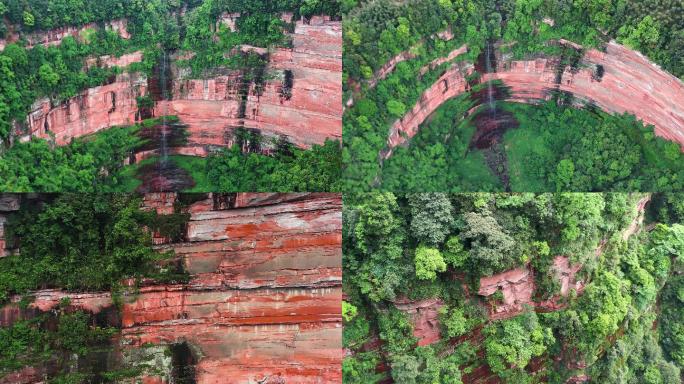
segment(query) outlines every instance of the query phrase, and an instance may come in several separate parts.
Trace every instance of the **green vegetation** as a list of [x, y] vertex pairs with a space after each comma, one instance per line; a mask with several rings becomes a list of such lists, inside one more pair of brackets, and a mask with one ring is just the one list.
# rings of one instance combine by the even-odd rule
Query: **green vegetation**
[[341, 191], [341, 148], [338, 141], [326, 140], [325, 145], [313, 145], [310, 150], [303, 150], [295, 148], [289, 145], [276, 148], [276, 152], [271, 156], [241, 151], [240, 145], [234, 145], [231, 149], [221, 151], [207, 158], [205, 172], [207, 181], [211, 191], [280, 191], [284, 192], [299, 191]]
[[[505, 155], [499, 159], [489, 150], [477, 150], [471, 142], [475, 128], [466, 114], [475, 104], [481, 87], [474, 76], [467, 78], [469, 91], [447, 102], [428, 118], [407, 146], [394, 148], [392, 155], [386, 160], [389, 127], [415, 105], [421, 94], [449, 68], [455, 68], [459, 62], [474, 63], [489, 42], [498, 42], [499, 56], [527, 59], [548, 55], [561, 58], [559, 68], [568, 65], [576, 69], [585, 50], [589, 48], [601, 49], [611, 38], [641, 52], [676, 76], [684, 77], [684, 22], [673, 15], [682, 13], [681, 2], [674, 0], [627, 1], [621, 0], [554, 1], [538, 0], [413, 0], [405, 2], [375, 0], [359, 3], [350, 8], [344, 7], [344, 82], [345, 100], [353, 98], [354, 104], [345, 111], [343, 140], [345, 190], [360, 191], [373, 188], [406, 192], [435, 192], [501, 191], [509, 187], [507, 179], [498, 180], [501, 174], [510, 175], [510, 191], [678, 191], [682, 189], [681, 155], [676, 144], [655, 137], [652, 127], [645, 127], [630, 116], [613, 116], [590, 109], [571, 109], [568, 95], [556, 95], [555, 101], [538, 106], [499, 105], [514, 112], [521, 125], [520, 129], [508, 129], [501, 146]], [[443, 57], [465, 43], [469, 50], [446, 64], [428, 65], [434, 58]], [[556, 43], [561, 38], [583, 45], [583, 49], [576, 50]], [[401, 61], [387, 74], [382, 67], [397, 57]], [[447, 40], [443, 31], [451, 31], [454, 37]], [[596, 68], [599, 79], [604, 68]]]
[[[194, 53], [194, 57], [177, 64], [190, 66], [196, 76], [211, 75], [218, 66], [244, 70], [244, 82], [263, 87], [265, 65], [269, 57], [254, 53], [225, 55], [239, 45], [248, 44], [260, 47], [289, 46], [285, 32], [292, 30], [293, 24], [281, 20], [281, 12], [292, 12], [294, 19], [322, 14], [339, 17], [339, 3], [335, 0], [301, 0], [254, 2], [227, 0], [163, 0], [141, 1], [26, 0], [0, 3], [0, 39], [7, 33], [18, 33], [21, 38], [0, 52], [0, 187], [5, 191], [131, 191], [139, 185], [131, 168], [122, 169], [123, 161], [139, 143], [133, 136], [135, 129], [131, 128], [125, 132], [96, 134], [92, 141], [79, 139], [69, 147], [49, 149], [51, 141], [33, 140], [27, 143], [18, 143], [20, 136], [28, 134], [25, 122], [32, 105], [38, 99], [47, 97], [54, 108], [88, 88], [106, 84], [123, 72], [143, 72], [152, 77], [158, 63], [167, 57], [169, 52], [186, 51]], [[292, 149], [282, 156], [246, 155], [230, 150], [209, 160], [174, 157], [173, 161], [183, 169], [192, 169], [197, 192], [219, 188], [226, 190], [339, 190], [339, 151], [330, 143], [313, 153]], [[85, 29], [78, 37], [68, 36], [57, 46], [28, 48], [28, 33], [69, 26], [79, 28], [88, 23], [98, 23], [92, 28]], [[86, 59], [107, 55], [118, 56], [138, 50], [143, 50], [143, 62], [130, 64], [129, 68], [85, 66]], [[204, 172], [206, 161], [208, 171], [215, 167], [232, 170], [245, 166], [264, 166], [239, 175], [245, 180], [237, 180], [223, 174]], [[124, 39], [105, 22], [124, 17], [131, 39]], [[223, 13], [238, 13], [237, 30], [233, 31], [218, 21]], [[149, 110], [153, 105], [152, 98], [138, 97], [138, 107]]]
[[[92, 352], [102, 349], [106, 349], [110, 339], [118, 330], [112, 327], [102, 327], [93, 325], [89, 314], [79, 311], [68, 310], [68, 302], [62, 305], [52, 313], [39, 315], [29, 320], [19, 320], [9, 327], [0, 328], [0, 377], [30, 364], [41, 364], [49, 361], [60, 367], [65, 367], [72, 363], [80, 357], [85, 357]], [[93, 376], [95, 372], [79, 373], [81, 379], [73, 382], [80, 383]], [[62, 382], [69, 374], [58, 374], [53, 380], [57, 383]]]
[[[600, 382], [679, 383], [684, 353], [682, 303], [684, 295], [680, 277], [684, 250], [684, 226], [672, 220], [673, 202], [681, 201], [682, 195], [652, 195], [616, 193], [502, 194], [399, 194], [373, 193], [345, 195], [343, 218], [343, 288], [346, 296], [343, 346], [353, 352], [343, 360], [344, 383], [375, 383], [390, 377], [397, 383], [458, 383], [480, 377], [485, 366], [505, 383], [565, 382], [572, 377], [586, 375]], [[533, 273], [535, 291], [527, 304], [516, 309], [501, 306], [510, 293], [500, 290], [486, 296], [478, 293], [480, 278], [515, 268], [527, 268]], [[581, 266], [565, 295], [561, 295], [559, 275], [554, 266], [557, 255], [567, 256], [571, 266]], [[432, 331], [423, 324], [435, 309], [438, 319], [430, 318], [430, 324], [440, 323], [439, 341], [418, 347], [419, 338]], [[647, 196], [657, 206], [648, 208], [647, 216], [653, 221], [639, 224], [638, 203]], [[418, 300], [433, 303], [432, 309], [402, 310]], [[416, 318], [420, 316], [421, 332], [414, 334]], [[378, 369], [383, 364], [391, 368], [385, 373]]]
[[158, 253], [152, 249], [151, 234], [142, 227], [162, 230], [171, 237], [189, 217], [182, 216], [169, 224], [170, 218], [158, 219], [156, 213], [139, 211], [140, 199], [133, 195], [100, 194], [96, 195], [61, 194], [43, 203], [31, 202], [12, 218], [8, 226], [8, 239], [17, 239], [21, 246], [21, 254], [0, 258], [0, 302], [4, 302], [13, 294], [23, 294], [34, 289], [49, 287], [59, 287], [69, 290], [116, 290], [122, 279], [148, 277], [165, 281], [186, 280], [185, 273], [164, 265], [170, 255]]
[[[137, 172], [143, 167], [154, 163], [160, 158], [152, 156], [132, 165], [123, 166], [129, 156], [148, 142], [140, 138], [140, 129], [158, 124], [160, 118], [146, 120], [134, 126], [113, 128], [73, 140], [70, 145], [53, 147], [48, 141], [40, 139], [15, 144], [0, 157], [0, 190], [16, 192], [40, 191], [45, 192], [133, 192], [142, 183]], [[219, 151], [206, 158], [176, 155], [169, 156], [168, 160], [189, 173], [196, 184], [188, 192], [224, 191], [228, 192], [243, 191], [341, 191], [341, 148], [338, 141], [327, 140], [324, 145], [315, 145], [309, 150], [300, 149], [286, 143], [277, 143], [275, 152], [271, 155], [251, 152], [239, 142], [229, 149]]]
[[70, 191], [89, 192], [106, 190], [111, 185], [114, 190], [119, 183], [125, 183], [124, 179], [119, 181], [116, 176], [112, 176], [122, 168], [124, 161], [136, 147], [143, 143], [136, 134], [139, 127], [114, 128], [89, 136], [75, 140], [68, 146], [54, 147], [45, 140], [37, 139], [15, 145], [0, 156], [0, 189], [4, 191], [21, 192], [37, 191], [50, 192], [66, 192]]

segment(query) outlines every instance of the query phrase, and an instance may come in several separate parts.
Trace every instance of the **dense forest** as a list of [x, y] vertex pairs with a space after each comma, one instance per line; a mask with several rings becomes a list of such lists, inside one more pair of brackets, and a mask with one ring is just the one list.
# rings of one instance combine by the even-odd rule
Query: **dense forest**
[[[31, 292], [38, 289], [59, 288], [68, 291], [109, 291], [115, 304], [121, 306], [125, 296], [133, 294], [142, 280], [172, 283], [187, 282], [188, 276], [175, 261], [172, 252], [163, 253], [153, 249], [152, 230], [172, 239], [180, 237], [189, 217], [178, 204], [174, 214], [161, 216], [154, 211], [140, 211], [142, 197], [129, 194], [62, 194], [58, 195], [39, 195], [22, 199], [19, 211], [10, 214], [4, 225], [4, 234], [10, 254], [0, 258], [0, 304], [6, 305], [11, 300], [25, 312], [30, 313], [28, 306], [34, 299]], [[23, 367], [47, 364], [60, 368], [57, 376], [48, 375], [48, 383], [63, 384], [93, 382], [117, 382], [121, 378], [134, 376], [140, 371], [127, 368], [96, 373], [70, 368], [86, 357], [101, 356], [106, 364], [107, 352], [112, 349], [111, 339], [118, 331], [115, 321], [107, 320], [105, 312], [100, 317], [74, 308], [68, 299], [63, 299], [55, 310], [27, 316], [7, 327], [0, 327], [0, 378]], [[131, 283], [124, 286], [125, 279], [130, 279]]]
[[[572, 52], [552, 42], [562, 38], [581, 44], [584, 50], [592, 48], [602, 49], [611, 38], [644, 54], [675, 76], [684, 77], [684, 19], [674, 16], [682, 13], [682, 3], [675, 0], [628, 1], [624, 0], [558, 1], [532, 0], [414, 0], [403, 2], [375, 0], [354, 2], [354, 7], [344, 7], [344, 66], [343, 83], [347, 107], [344, 117], [344, 139], [345, 189], [350, 190], [367, 190], [372, 187], [395, 191], [461, 191], [506, 190], [508, 183], [496, 177], [501, 164], [487, 164], [487, 153], [469, 148], [473, 128], [460, 118], [478, 101], [464, 98], [446, 104], [426, 121], [407, 147], [398, 148], [389, 160], [381, 160], [386, 149], [389, 127], [409, 110], [424, 92], [449, 68], [475, 63], [492, 41], [500, 42], [501, 55], [515, 59], [534, 58], [543, 55], [562, 56], [561, 64], [571, 65], [583, 51]], [[680, 190], [681, 161], [672, 146], [654, 137], [653, 130], [628, 116], [609, 116], [590, 108], [578, 110], [563, 96], [554, 98], [556, 106], [545, 104], [540, 108], [518, 108], [515, 117], [520, 119], [521, 132], [508, 132], [501, 146], [510, 151], [502, 156], [519, 175], [511, 175], [511, 191], [553, 191], [557, 189], [585, 191], [658, 190]], [[436, 58], [444, 57], [461, 45], [467, 45], [469, 51], [449, 61], [428, 65]], [[523, 149], [513, 147], [534, 134], [541, 137]], [[611, 176], [599, 179], [595, 176], [605, 171], [600, 167], [613, 167]], [[558, 138], [549, 138], [547, 132], [570, 130]], [[385, 72], [385, 64], [400, 57], [391, 71]], [[619, 143], [619, 148], [609, 148], [606, 137]], [[481, 90], [478, 83], [467, 96]], [[629, 153], [629, 161], [623, 164], [624, 152]], [[469, 84], [476, 84], [477, 78], [467, 78]], [[443, 31], [450, 31], [453, 37], [444, 37]], [[617, 133], [619, 137], [616, 141], [610, 136]], [[667, 156], [653, 156], [661, 151]]]
[[[519, 125], [505, 133], [502, 141], [507, 163], [511, 191], [679, 191], [684, 189], [684, 158], [678, 144], [656, 136], [652, 126], [645, 126], [632, 115], [611, 115], [595, 108], [581, 109], [559, 105], [554, 100], [538, 105], [529, 105], [513, 103], [497, 103], [497, 108], [511, 112]], [[455, 122], [453, 117], [473, 105], [465, 97], [448, 101], [438, 108], [407, 147], [399, 147], [392, 156], [384, 162], [382, 188], [395, 191], [499, 191], [505, 188], [486, 160], [484, 152], [470, 146], [476, 128], [470, 119]], [[404, 171], [410, 167], [415, 171], [408, 173]]]
[[[344, 383], [384, 382], [389, 377], [396, 383], [460, 383], [464, 382], [561, 383], [587, 380], [598, 383], [681, 383], [681, 371], [684, 367], [683, 353], [682, 280], [684, 245], [682, 196], [677, 194], [575, 193], [543, 194], [449, 194], [433, 193], [398, 195], [388, 193], [345, 195], [343, 244], [344, 290], [344, 327], [343, 342], [347, 355], [343, 364]], [[570, 266], [560, 273], [564, 261]]]
[[[112, 1], [54, 0], [28, 0], [24, 1], [0, 1], [0, 39], [15, 34], [19, 40], [6, 46], [0, 53], [0, 185], [4, 191], [87, 191], [132, 190], [137, 184], [131, 170], [122, 169], [124, 161], [141, 142], [135, 135], [138, 127], [116, 128], [86, 138], [76, 139], [71, 145], [54, 148], [50, 141], [36, 139], [21, 144], [17, 137], [25, 133], [24, 123], [33, 103], [43, 97], [49, 98], [51, 106], [55, 106], [89, 88], [107, 84], [120, 72], [142, 72], [151, 77], [164, 52], [194, 52], [194, 57], [176, 63], [191, 68], [193, 76], [203, 77], [218, 67], [245, 69], [247, 81], [252, 81], [252, 68], [264, 67], [264, 61], [255, 54], [226, 55], [233, 47], [245, 43], [266, 47], [290, 45], [284, 32], [293, 27], [279, 18], [281, 12], [294, 12], [295, 18], [323, 14], [339, 17], [339, 2], [327, 0], [301, 0], [248, 2], [229, 0]], [[181, 165], [199, 165], [201, 169], [191, 169], [202, 178], [196, 190], [338, 190], [340, 151], [333, 142], [305, 151], [290, 146], [275, 156], [246, 153], [230, 149], [207, 160], [187, 160]], [[27, 34], [69, 26], [77, 27], [94, 22], [98, 25], [77, 37], [67, 36], [59, 45], [27, 47]], [[106, 55], [118, 56], [138, 50], [143, 50], [143, 62], [130, 64], [127, 68], [86, 66], [86, 59]], [[223, 27], [216, 31], [216, 21], [223, 12], [240, 13], [237, 32]], [[126, 17], [130, 40], [105, 27], [105, 22]], [[244, 170], [244, 180], [216, 174], [216, 169]], [[139, 106], [150, 107], [151, 99], [139, 99]], [[286, 172], [294, 173], [294, 177], [283, 177]]]

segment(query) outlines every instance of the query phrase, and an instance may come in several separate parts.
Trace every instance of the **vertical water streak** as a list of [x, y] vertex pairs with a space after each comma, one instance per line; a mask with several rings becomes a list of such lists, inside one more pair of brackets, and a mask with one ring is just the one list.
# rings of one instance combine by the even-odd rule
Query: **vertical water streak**
[[[161, 159], [160, 159], [162, 167], [165, 166], [168, 159], [168, 155], [167, 130], [168, 129], [166, 119], [167, 111], [165, 110], [162, 115], [161, 138]], [[168, 99], [167, 95], [166, 76], [167, 57], [167, 53], [164, 49], [162, 55], [162, 64], [160, 77], [161, 83], [161, 95], [162, 99], [166, 101]], [[165, 105], [165, 109], [169, 106]]]
[[[493, 94], [493, 88], [491, 80], [487, 81], [488, 93], [488, 102], [491, 113], [495, 113], [494, 99]], [[486, 59], [485, 57], [486, 65], [486, 73], [492, 73], [491, 62], [491, 45], [488, 41], [486, 48]]]

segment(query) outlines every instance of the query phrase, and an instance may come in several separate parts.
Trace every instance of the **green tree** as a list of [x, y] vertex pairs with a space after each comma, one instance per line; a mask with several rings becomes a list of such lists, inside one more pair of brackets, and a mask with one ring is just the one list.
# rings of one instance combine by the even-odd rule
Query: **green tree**
[[481, 275], [488, 275], [508, 267], [516, 259], [515, 255], [516, 251], [515, 242], [511, 236], [507, 234], [495, 218], [488, 214], [469, 212], [462, 216], [465, 223], [465, 228], [459, 235], [464, 244], [470, 245], [469, 256], [469, 267], [475, 272]]
[[464, 248], [459, 237], [455, 236], [451, 236], [446, 243], [442, 252], [443, 257], [445, 262], [450, 265], [454, 268], [461, 268], [465, 263], [468, 258], [468, 252]]
[[422, 193], [408, 195], [409, 204], [411, 211], [411, 234], [420, 242], [435, 246], [443, 242], [447, 235], [451, 230], [454, 222], [452, 205], [447, 195], [443, 193]]
[[389, 102], [388, 100], [386, 107], [391, 116], [398, 118], [403, 116], [404, 115], [406, 111], [406, 107], [402, 102], [395, 100], [390, 100]]
[[23, 14], [23, 22], [26, 26], [33, 27], [35, 24], [35, 17], [30, 12], [26, 11], [24, 11]]
[[446, 265], [439, 250], [432, 248], [428, 248], [424, 246], [420, 246], [416, 249], [415, 260], [416, 277], [423, 280], [435, 280], [437, 272], [442, 272], [446, 271]]

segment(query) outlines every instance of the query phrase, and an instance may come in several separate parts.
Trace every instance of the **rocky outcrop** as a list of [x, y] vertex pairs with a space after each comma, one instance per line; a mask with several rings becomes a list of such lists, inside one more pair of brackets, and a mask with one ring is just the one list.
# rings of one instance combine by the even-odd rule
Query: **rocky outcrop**
[[431, 114], [441, 105], [448, 100], [464, 93], [469, 87], [466, 76], [473, 72], [473, 66], [457, 62], [452, 65], [431, 87], [424, 91], [419, 100], [403, 117], [395, 122], [391, 127], [389, 133], [387, 150], [382, 154], [383, 158], [388, 158], [392, 153], [392, 149], [397, 146], [403, 144], [417, 133], [420, 126], [427, 118]]
[[[266, 136], [286, 136], [292, 142], [302, 147], [323, 143], [326, 138], [339, 139], [341, 135], [342, 120], [341, 61], [342, 54], [341, 23], [321, 17], [313, 17], [308, 24], [298, 20], [292, 35], [293, 49], [278, 48], [269, 52], [269, 63], [266, 68], [265, 84], [259, 95], [252, 83], [244, 108], [244, 117], [240, 115], [242, 101], [239, 96], [240, 73], [236, 72], [207, 79], [178, 79], [174, 81], [172, 101], [159, 101], [154, 111], [156, 115], [167, 114], [179, 116], [182, 122], [189, 125], [189, 146], [232, 145], [232, 131], [239, 126], [256, 129]], [[290, 88], [285, 96], [283, 88]]]
[[[191, 215], [184, 242], [158, 245], [160, 251], [173, 249], [192, 279], [186, 284], [159, 285], [147, 283], [136, 292], [126, 295], [120, 312], [121, 340], [125, 356], [142, 356], [156, 345], [176, 345], [184, 343], [190, 346], [196, 382], [202, 384], [230, 382], [235, 383], [280, 382], [313, 383], [341, 382], [341, 296], [341, 196], [333, 194], [225, 194], [207, 196], [187, 207]], [[56, 306], [63, 297], [69, 297], [73, 306], [97, 313], [111, 307], [110, 293], [67, 293], [56, 290], [39, 291], [31, 307], [45, 311]], [[171, 213], [176, 202], [176, 194], [150, 194], [145, 197], [144, 207], [165, 214]], [[150, 383], [174, 383], [168, 375], [148, 373], [144, 380]], [[0, 320], [16, 318], [8, 308]]]
[[[47, 31], [39, 31], [26, 34], [22, 33], [11, 33], [6, 39], [0, 39], [0, 50], [4, 50], [5, 45], [16, 42], [23, 38], [27, 41], [26, 49], [37, 45], [48, 46], [59, 45], [65, 37], [71, 36], [82, 41], [87, 31], [99, 28], [97, 23], [93, 22], [80, 26], [68, 26], [54, 29]], [[130, 35], [127, 30], [127, 19], [118, 19], [105, 22], [105, 29], [117, 32], [123, 39], [129, 39]]]
[[560, 294], [543, 301], [535, 301], [534, 296], [536, 287], [533, 272], [528, 268], [517, 268], [490, 276], [481, 278], [478, 294], [485, 297], [489, 297], [500, 291], [503, 299], [491, 302], [489, 318], [495, 320], [509, 318], [524, 312], [526, 306], [537, 308], [544, 311], [558, 310], [566, 305], [561, 300], [568, 295], [572, 289], [579, 293], [583, 291], [585, 286], [583, 281], [577, 280], [576, 275], [581, 268], [581, 264], [571, 265], [568, 257], [562, 256], [555, 256], [551, 269], [554, 277], [560, 284]]
[[[645, 123], [654, 125], [657, 135], [684, 145], [684, 83], [651, 62], [641, 54], [611, 41], [606, 47], [606, 53], [591, 48], [584, 55], [577, 70], [568, 67], [558, 69], [558, 58], [540, 58], [524, 61], [512, 61], [503, 57], [498, 58], [496, 72], [482, 74], [482, 81], [500, 80], [510, 92], [509, 101], [534, 102], [551, 98], [553, 91], [569, 92], [583, 103], [592, 103], [609, 113], [631, 113]], [[433, 111], [447, 100], [463, 93], [467, 88], [460, 86], [464, 81], [460, 71], [452, 67], [442, 77], [423, 93], [420, 99], [406, 115], [392, 125], [384, 156], [391, 155], [392, 148], [405, 142], [416, 134], [420, 126]], [[569, 42], [560, 43], [577, 48], [582, 48]], [[447, 91], [447, 85], [456, 84]]]
[[48, 138], [53, 137], [58, 146], [68, 144], [72, 139], [97, 132], [108, 127], [133, 124], [136, 120], [138, 110], [136, 97], [147, 94], [147, 77], [139, 73], [123, 73], [117, 76], [112, 83], [94, 88], [87, 89], [77, 96], [55, 105], [47, 98], [39, 100], [34, 104], [27, 118], [27, 132], [18, 131], [17, 135], [22, 137], [24, 141], [34, 137]]
[[432, 344], [440, 340], [439, 311], [444, 304], [442, 300], [438, 298], [434, 298], [416, 301], [412, 301], [405, 299], [401, 299], [394, 302], [395, 307], [408, 315], [413, 325], [413, 334], [418, 340], [418, 345], [421, 346]]
[[503, 300], [492, 305], [490, 309], [490, 319], [498, 319], [510, 317], [523, 312], [526, 305], [533, 305], [532, 297], [535, 289], [534, 281], [534, 277], [531, 271], [526, 268], [518, 268], [487, 277], [480, 278], [480, 287], [478, 294], [486, 297], [490, 296], [499, 291], [502, 292]]
[[[204, 79], [188, 79], [182, 70], [175, 70], [170, 85], [171, 100], [159, 97], [153, 110], [154, 116], [177, 115], [187, 127], [188, 141], [183, 147], [171, 148], [170, 153], [206, 156], [213, 148], [231, 146], [235, 141], [234, 132], [236, 128], [256, 129], [267, 138], [285, 137], [291, 142], [304, 148], [323, 143], [327, 138], [340, 139], [342, 127], [342, 92], [341, 88], [342, 56], [341, 22], [326, 17], [314, 16], [307, 22], [297, 21], [292, 34], [292, 48], [279, 48], [269, 49], [253, 47], [270, 59], [265, 69], [264, 84], [259, 90], [252, 83], [245, 100], [240, 93], [242, 72], [238, 71], [226, 71], [221, 75]], [[45, 99], [36, 102], [26, 122], [26, 128], [16, 134], [26, 140], [33, 136], [49, 139], [53, 134], [58, 145], [67, 144], [71, 139], [117, 125], [134, 124], [138, 111], [135, 97], [147, 95], [149, 86], [146, 77], [137, 73], [118, 75], [111, 84], [89, 89], [75, 97], [56, 105]], [[103, 57], [87, 59], [86, 66], [123, 67], [142, 60], [142, 52], [135, 52], [119, 57]], [[237, 15], [225, 14], [218, 22], [234, 28]], [[177, 59], [188, 59], [187, 55], [177, 55]], [[139, 159], [143, 158], [149, 154], [140, 154]]]

